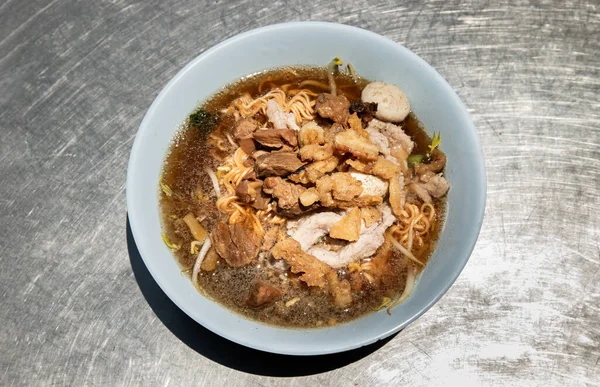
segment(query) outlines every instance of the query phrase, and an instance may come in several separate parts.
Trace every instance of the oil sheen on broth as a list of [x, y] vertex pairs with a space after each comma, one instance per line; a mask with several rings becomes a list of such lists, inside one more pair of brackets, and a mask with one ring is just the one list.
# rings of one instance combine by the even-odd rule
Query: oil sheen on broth
[[[205, 259], [217, 260], [213, 271], [200, 270], [197, 279], [198, 290], [206, 296], [247, 317], [269, 324], [290, 327], [316, 327], [342, 323], [388, 306], [404, 292], [409, 269], [415, 275], [424, 267], [405, 256], [387, 240], [392, 237], [406, 248], [410, 234], [411, 252], [418, 261], [426, 263], [433, 250], [443, 222], [445, 195], [427, 194], [429, 182], [420, 181], [431, 178], [432, 173], [417, 176], [415, 165], [426, 166], [435, 162], [434, 152], [429, 152], [432, 141], [412, 111], [400, 124], [402, 129], [414, 142], [414, 148], [405, 165], [411, 165], [400, 174], [406, 192], [404, 216], [397, 216], [393, 226], [386, 231], [386, 239], [375, 255], [377, 259], [363, 259], [349, 265], [332, 269], [325, 286], [309, 286], [301, 278], [302, 272], [285, 265], [286, 259], [276, 260], [269, 256], [269, 251], [259, 253], [250, 263], [233, 267], [216, 253], [214, 245]], [[241, 117], [238, 111], [223, 112], [237, 99], [245, 95], [254, 100], [273, 90], [284, 88], [288, 102], [297, 90], [305, 90], [313, 102], [319, 93], [330, 93], [327, 68], [296, 67], [271, 70], [250, 76], [230, 85], [204, 102], [182, 127], [173, 140], [166, 157], [161, 178], [160, 208], [162, 216], [164, 237], [185, 273], [191, 276], [200, 248], [191, 246], [195, 238], [184, 218], [191, 213], [208, 233], [214, 233], [218, 223], [230, 224], [233, 215], [218, 210], [216, 205], [217, 197], [206, 169], [214, 170], [221, 179], [225, 173], [224, 161], [236, 151], [238, 139], [234, 137], [234, 126]], [[361, 92], [369, 82], [359, 77], [337, 73], [334, 79], [338, 96], [345, 96], [350, 103], [361, 101]], [[261, 283], [273, 287], [281, 293], [260, 306], [249, 301]], [[350, 130], [347, 124], [340, 125], [315, 113], [314, 122], [330, 131], [337, 125], [337, 131]], [[334, 207], [309, 209], [301, 217], [320, 212], [333, 211], [343, 216], [355, 206], [343, 203], [347, 208]], [[320, 241], [332, 250], [340, 249], [352, 242], [324, 236]], [[261, 220], [265, 235], [274, 227], [279, 227], [277, 241], [287, 238], [285, 225], [274, 224]], [[338, 302], [331, 280], [339, 284], [352, 301]], [[338, 155], [341, 160], [333, 172], [348, 172], [348, 165], [343, 163], [344, 158], [354, 159], [353, 153]], [[278, 149], [267, 148], [255, 141], [256, 151], [292, 151], [290, 143]], [[271, 219], [287, 219], [277, 213], [275, 197], [270, 202], [273, 208], [268, 215]], [[267, 118], [259, 113], [253, 116], [259, 126], [271, 126]], [[369, 127], [369, 111], [357, 112], [365, 129]], [[315, 187], [314, 182], [305, 182], [305, 188]], [[429, 196], [429, 205], [425, 205], [422, 195]], [[220, 190], [226, 195], [226, 188], [221, 184]], [[387, 207], [387, 193], [382, 200]], [[260, 182], [266, 188], [266, 177]], [[412, 234], [405, 230], [413, 226]], [[425, 195], [418, 189], [425, 189]]]

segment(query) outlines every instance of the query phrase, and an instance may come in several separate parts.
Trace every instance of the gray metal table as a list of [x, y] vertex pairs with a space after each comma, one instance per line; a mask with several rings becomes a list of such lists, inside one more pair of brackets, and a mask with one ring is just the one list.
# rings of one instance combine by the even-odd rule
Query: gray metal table
[[[379, 385], [449, 385], [453, 382], [492, 385], [599, 385], [600, 377], [600, 8], [598, 1], [520, 1], [517, 6], [501, 2], [456, 1], [411, 1], [396, 5], [391, 1], [278, 1], [271, 5], [261, 1], [80, 1], [4, 0], [0, 5], [0, 262], [0, 385], [328, 385], [362, 386]], [[128, 231], [124, 184], [130, 147], [143, 114], [164, 84], [189, 60], [225, 38], [249, 29], [276, 22], [308, 19], [341, 22], [366, 28], [401, 42], [435, 67], [451, 84], [468, 107], [482, 140], [488, 174], [488, 205], [481, 235], [468, 265], [451, 290], [432, 309], [403, 332], [378, 345], [340, 355], [301, 359], [258, 353], [218, 338], [190, 320], [164, 296], [145, 268]]]

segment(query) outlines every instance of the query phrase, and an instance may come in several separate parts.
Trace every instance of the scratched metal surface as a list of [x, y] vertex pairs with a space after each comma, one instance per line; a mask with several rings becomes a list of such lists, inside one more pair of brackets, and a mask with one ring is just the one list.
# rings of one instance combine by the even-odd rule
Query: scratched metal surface
[[[218, 1], [130, 0], [78, 1], [4, 0], [0, 5], [0, 262], [0, 385], [228, 385], [232, 386], [337, 385], [448, 385], [452, 382], [487, 385], [598, 385], [600, 378], [600, 12], [597, 1], [519, 1], [515, 3], [466, 1], [410, 1], [399, 4], [386, 0], [300, 1]], [[466, 104], [481, 136], [488, 174], [488, 205], [481, 235], [468, 265], [448, 294], [424, 316], [390, 340], [362, 350], [334, 356], [298, 359], [259, 353], [222, 340], [189, 320], [160, 291], [142, 264], [127, 227], [125, 193], [126, 165], [134, 136], [145, 111], [164, 84], [190, 59], [225, 38], [252, 28], [276, 22], [310, 19], [341, 22], [366, 28], [401, 42], [429, 62], [446, 78]]]

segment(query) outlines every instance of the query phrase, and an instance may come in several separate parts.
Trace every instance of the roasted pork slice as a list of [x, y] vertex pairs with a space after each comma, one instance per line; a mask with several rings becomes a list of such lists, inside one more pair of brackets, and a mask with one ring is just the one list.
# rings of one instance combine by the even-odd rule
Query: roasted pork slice
[[328, 234], [331, 227], [342, 219], [342, 215], [332, 212], [321, 212], [309, 215], [294, 221], [288, 221], [287, 226], [288, 230], [287, 232], [289, 236], [300, 243], [303, 250], [307, 250], [315, 244], [322, 238]]
[[393, 223], [395, 220], [388, 205], [382, 205], [381, 210], [383, 215], [381, 220], [367, 228], [363, 226], [358, 241], [349, 243], [339, 251], [334, 251], [318, 245], [308, 249], [308, 253], [312, 255], [333, 268], [340, 268], [359, 260], [373, 255], [384, 242], [384, 233]]

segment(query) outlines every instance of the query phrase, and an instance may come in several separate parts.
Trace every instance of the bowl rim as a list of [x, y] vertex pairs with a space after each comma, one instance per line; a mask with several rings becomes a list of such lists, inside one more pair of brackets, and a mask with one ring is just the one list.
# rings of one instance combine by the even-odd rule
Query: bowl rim
[[[483, 223], [487, 197], [487, 179], [484, 159], [479, 136], [464, 104], [449, 84], [435, 69], [419, 56], [407, 48], [391, 39], [368, 30], [343, 24], [317, 21], [300, 21], [279, 23], [260, 27], [237, 34], [209, 48], [195, 57], [173, 76], [156, 97], [146, 112], [136, 133], [127, 168], [126, 196], [128, 215], [132, 233], [141, 257], [153, 278], [165, 294], [185, 313], [199, 324], [222, 337], [242, 345], [259, 350], [278, 354], [309, 356], [342, 352], [368, 345], [385, 338], [405, 328], [421, 316], [443, 297], [454, 283], [468, 262], [478, 239]], [[343, 345], [325, 350], [275, 350], [267, 345], [235, 336], [223, 330], [216, 324], [211, 324], [209, 319], [200, 319], [182, 303], [179, 297], [171, 291], [168, 285], [161, 280], [161, 276], [154, 269], [153, 265], [149, 263], [148, 252], [138, 241], [142, 240], [139, 229], [144, 226], [138, 223], [134, 203], [133, 171], [141, 146], [141, 134], [148, 125], [157, 107], [162, 104], [170, 89], [204, 58], [229, 45], [257, 34], [278, 32], [278, 30], [299, 27], [305, 28], [318, 27], [336, 28], [341, 33], [348, 32], [361, 33], [388, 45], [393, 44], [397, 50], [404, 51], [422, 66], [428, 68], [447, 94], [461, 110], [467, 124], [464, 129], [471, 132], [476, 146], [476, 171], [481, 182], [477, 198], [481, 205], [476, 211], [473, 236], [465, 250], [466, 256], [455, 265], [456, 271], [436, 294], [415, 313], [392, 328], [348, 345]], [[290, 328], [308, 332], [319, 329], [306, 329]], [[274, 328], [279, 327], [262, 324]]]

